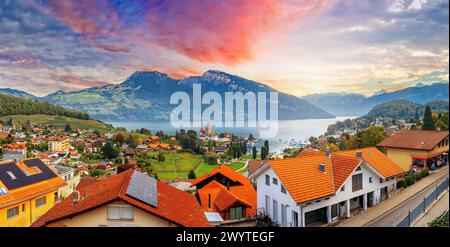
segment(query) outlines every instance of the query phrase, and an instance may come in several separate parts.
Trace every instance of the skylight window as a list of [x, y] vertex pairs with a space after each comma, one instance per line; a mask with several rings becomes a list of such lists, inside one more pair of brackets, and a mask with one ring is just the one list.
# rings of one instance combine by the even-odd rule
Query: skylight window
[[16, 179], [18, 178], [10, 171], [5, 172], [11, 177], [11, 179], [15, 180]]
[[42, 171], [39, 167], [35, 166], [31, 167], [38, 173], [42, 173]]
[[6, 195], [8, 192], [4, 187], [0, 187], [0, 195]]

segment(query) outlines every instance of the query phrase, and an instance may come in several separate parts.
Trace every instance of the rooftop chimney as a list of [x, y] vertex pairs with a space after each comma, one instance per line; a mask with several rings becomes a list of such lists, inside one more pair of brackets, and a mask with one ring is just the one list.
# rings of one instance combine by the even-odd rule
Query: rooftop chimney
[[356, 157], [361, 158], [362, 158], [363, 154], [361, 151], [357, 151], [356, 153]]

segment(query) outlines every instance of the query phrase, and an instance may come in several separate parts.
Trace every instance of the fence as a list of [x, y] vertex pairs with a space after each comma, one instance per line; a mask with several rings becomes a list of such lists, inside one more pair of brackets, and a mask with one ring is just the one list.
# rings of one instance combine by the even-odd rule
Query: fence
[[439, 197], [441, 195], [448, 189], [449, 185], [449, 176], [442, 180], [439, 184], [435, 186], [433, 190], [429, 193], [414, 207], [402, 216], [397, 222], [393, 224], [393, 227], [409, 227], [422, 215], [426, 212], [429, 208]]

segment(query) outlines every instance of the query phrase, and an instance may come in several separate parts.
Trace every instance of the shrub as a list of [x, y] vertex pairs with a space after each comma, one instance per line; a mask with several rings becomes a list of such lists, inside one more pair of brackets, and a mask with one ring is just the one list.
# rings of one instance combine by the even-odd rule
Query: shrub
[[423, 170], [420, 172], [422, 177], [425, 177], [429, 175], [429, 174], [428, 170]]
[[414, 182], [414, 180], [412, 176], [407, 176], [405, 179], [406, 185], [409, 186], [413, 184]]
[[188, 179], [196, 179], [196, 175], [194, 171], [192, 169], [188, 174]]
[[401, 180], [397, 183], [397, 187], [400, 188], [408, 187], [407, 186], [406, 181], [405, 180]]
[[417, 181], [421, 180], [422, 176], [422, 173], [421, 172], [417, 172], [413, 174], [413, 175], [414, 180], [418, 180]]

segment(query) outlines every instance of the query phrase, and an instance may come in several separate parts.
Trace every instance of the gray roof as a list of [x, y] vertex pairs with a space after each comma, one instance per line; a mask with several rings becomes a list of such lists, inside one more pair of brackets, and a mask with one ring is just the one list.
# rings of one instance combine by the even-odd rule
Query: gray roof
[[66, 174], [73, 171], [74, 169], [72, 168], [58, 165], [54, 165], [52, 166], [51, 166], [56, 172], [59, 175]]
[[18, 151], [7, 151], [3, 156], [2, 161], [9, 161], [22, 160], [27, 158], [26, 154], [24, 154]]

